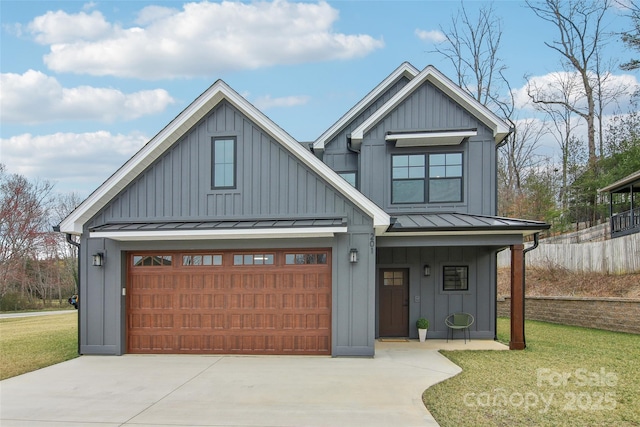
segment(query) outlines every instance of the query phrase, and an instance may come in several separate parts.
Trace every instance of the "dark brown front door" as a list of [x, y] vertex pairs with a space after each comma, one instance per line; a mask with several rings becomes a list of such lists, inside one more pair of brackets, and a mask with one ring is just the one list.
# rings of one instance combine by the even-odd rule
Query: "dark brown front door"
[[408, 275], [408, 269], [384, 269], [380, 271], [379, 286], [379, 335], [382, 337], [405, 337], [409, 335], [408, 324], [408, 300], [409, 296]]

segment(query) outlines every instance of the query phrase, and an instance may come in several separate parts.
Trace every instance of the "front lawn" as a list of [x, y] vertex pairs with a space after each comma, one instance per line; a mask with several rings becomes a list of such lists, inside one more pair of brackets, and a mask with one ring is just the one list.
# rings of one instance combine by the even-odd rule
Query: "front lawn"
[[[462, 368], [462, 373], [430, 388], [422, 395], [424, 403], [442, 427], [459, 426], [640, 426], [640, 382], [637, 377], [640, 370], [640, 339], [638, 335], [619, 333], [532, 321], [526, 321], [527, 350], [521, 351], [442, 351], [444, 355]], [[509, 319], [498, 319], [498, 333], [500, 341], [509, 342]]]
[[68, 360], [78, 356], [77, 352], [78, 344], [77, 338], [78, 330], [77, 312], [73, 309], [70, 313], [31, 317], [0, 319], [0, 380], [18, 375]]

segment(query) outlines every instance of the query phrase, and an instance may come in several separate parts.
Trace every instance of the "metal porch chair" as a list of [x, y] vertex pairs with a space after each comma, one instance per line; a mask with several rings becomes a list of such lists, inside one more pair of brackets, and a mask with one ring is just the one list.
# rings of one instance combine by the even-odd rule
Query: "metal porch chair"
[[469, 334], [469, 341], [471, 341], [470, 337], [470, 327], [474, 322], [474, 316], [468, 313], [461, 312], [459, 313], [450, 314], [445, 320], [445, 323], [448, 328], [447, 335], [447, 343], [449, 339], [449, 332], [451, 333], [451, 337], [453, 340], [453, 330], [462, 330], [466, 345], [466, 334]]

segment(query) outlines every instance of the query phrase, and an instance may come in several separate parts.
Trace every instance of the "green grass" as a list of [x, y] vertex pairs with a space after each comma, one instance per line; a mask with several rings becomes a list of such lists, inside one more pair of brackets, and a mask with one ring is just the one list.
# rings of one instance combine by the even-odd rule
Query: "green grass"
[[0, 380], [8, 378], [68, 360], [78, 356], [77, 351], [77, 312], [74, 310], [64, 314], [18, 318], [0, 319]]
[[[640, 370], [640, 336], [532, 321], [526, 321], [527, 350], [521, 351], [442, 351], [444, 355], [462, 368], [462, 373], [426, 390], [423, 396], [424, 403], [441, 426], [640, 426], [640, 382], [637, 377]], [[498, 319], [498, 337], [500, 341], [509, 342], [509, 319]]]

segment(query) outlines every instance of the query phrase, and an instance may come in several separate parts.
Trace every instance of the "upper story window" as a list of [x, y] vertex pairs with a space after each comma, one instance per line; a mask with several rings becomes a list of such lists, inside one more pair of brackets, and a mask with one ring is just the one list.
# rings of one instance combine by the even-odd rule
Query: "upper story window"
[[462, 153], [440, 153], [436, 154], [405, 154], [392, 156], [392, 178], [391, 199], [393, 204], [408, 203], [425, 203], [428, 199], [428, 203], [459, 202], [463, 201], [463, 160]]
[[425, 199], [425, 155], [421, 154], [417, 155], [394, 155], [392, 158], [392, 187], [391, 191], [392, 199], [392, 203], [424, 203]]
[[356, 172], [350, 171], [348, 172], [338, 172], [339, 177], [340, 176], [348, 182], [352, 186], [357, 188], [357, 176]]
[[445, 153], [441, 154], [429, 154], [429, 202], [458, 202], [462, 201], [463, 176], [462, 157], [462, 153]]
[[212, 138], [212, 188], [218, 189], [231, 188], [236, 188], [236, 139], [231, 137], [223, 138]]

